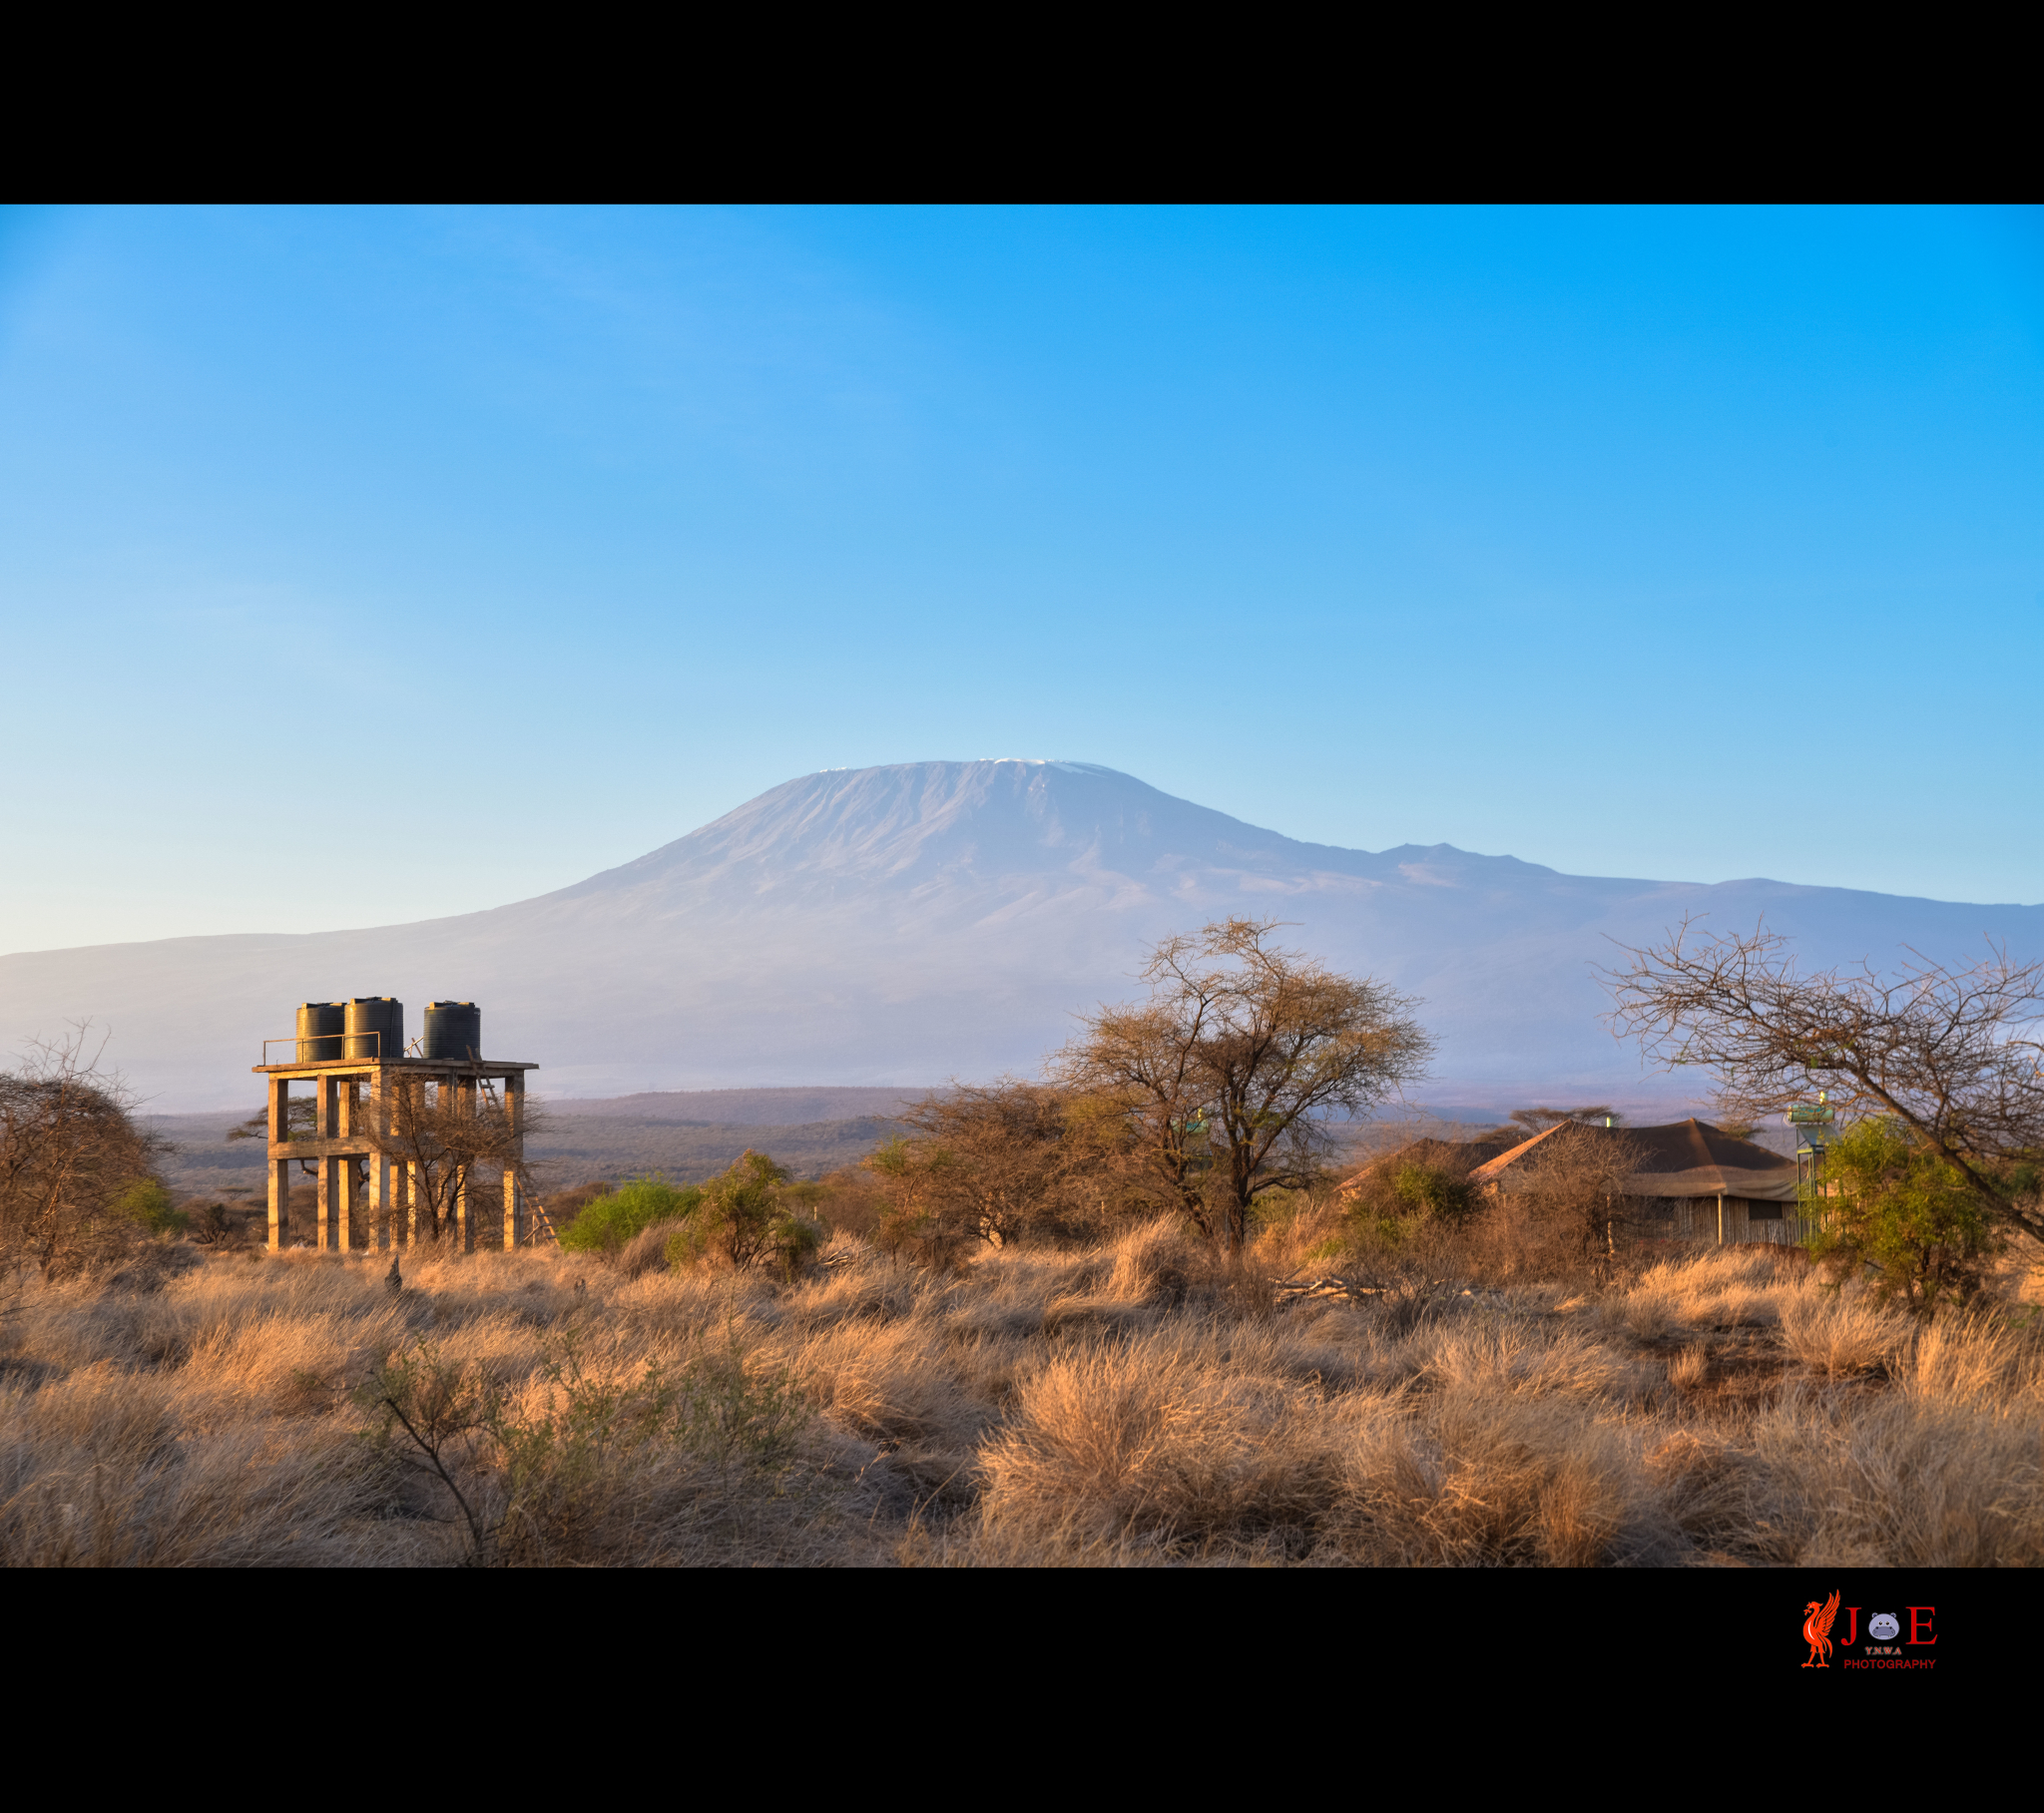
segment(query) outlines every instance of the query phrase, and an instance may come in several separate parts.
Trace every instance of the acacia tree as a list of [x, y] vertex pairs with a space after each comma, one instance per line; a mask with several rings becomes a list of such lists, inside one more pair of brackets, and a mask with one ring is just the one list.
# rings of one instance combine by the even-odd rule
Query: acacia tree
[[2044, 1145], [2044, 963], [2012, 964], [2001, 946], [1970, 968], [1940, 965], [1912, 951], [1898, 974], [1886, 977], [1867, 965], [1802, 973], [1786, 938], [1759, 925], [1753, 933], [1704, 936], [1688, 918], [1661, 945], [1625, 949], [1627, 963], [1601, 972], [1615, 1005], [1608, 1022], [1666, 1068], [1700, 1066], [1716, 1072], [1723, 1111], [1757, 1118], [1786, 1110], [1821, 1087], [1843, 1119], [1877, 1117], [1889, 1120], [1915, 1149], [1952, 1167], [1998, 1224], [2044, 1237], [2044, 1214], [2034, 1199], [2031, 1160]]
[[1620, 1122], [1624, 1118], [1608, 1105], [1594, 1105], [1569, 1109], [1560, 1109], [1542, 1106], [1513, 1111], [1509, 1117], [1510, 1124], [1529, 1137], [1567, 1121], [1591, 1124]]
[[1434, 1043], [1410, 1014], [1418, 1003], [1371, 979], [1341, 976], [1302, 954], [1274, 947], [1278, 922], [1233, 918], [1159, 943], [1142, 973], [1152, 993], [1143, 1005], [1105, 1008], [1085, 1021], [1083, 1035], [1053, 1060], [1053, 1075], [1078, 1090], [1115, 1097], [1128, 1119], [1150, 1182], [1205, 1233], [1232, 1251], [1242, 1250], [1257, 1196], [1274, 1189], [1303, 1187], [1315, 1177], [1326, 1140], [1320, 1121], [1332, 1113], [1360, 1116], [1422, 1075]]

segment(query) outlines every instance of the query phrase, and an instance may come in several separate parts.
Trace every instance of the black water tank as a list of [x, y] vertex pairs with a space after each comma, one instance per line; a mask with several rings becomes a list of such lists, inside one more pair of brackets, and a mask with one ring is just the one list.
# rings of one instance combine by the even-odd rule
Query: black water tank
[[345, 1007], [346, 1058], [350, 1060], [375, 1061], [402, 1057], [404, 1047], [403, 1004], [394, 998], [352, 998]]
[[430, 1060], [467, 1060], [481, 1057], [480, 1012], [472, 1002], [428, 1002], [425, 1011], [424, 1034], [424, 1056]]
[[300, 1064], [338, 1060], [343, 1056], [341, 1035], [344, 1031], [345, 1007], [339, 1002], [317, 1003], [308, 1002], [299, 1007], [296, 1019], [297, 1053], [295, 1061]]

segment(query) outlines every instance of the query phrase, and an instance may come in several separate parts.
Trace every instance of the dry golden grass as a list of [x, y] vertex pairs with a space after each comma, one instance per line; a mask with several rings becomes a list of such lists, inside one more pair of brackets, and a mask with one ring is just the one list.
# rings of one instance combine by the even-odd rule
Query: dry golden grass
[[[7, 1565], [523, 1564], [953, 1565], [2029, 1565], [2044, 1560], [2044, 1342], [2025, 1311], [1982, 1310], [1917, 1326], [1763, 1250], [1706, 1251], [1604, 1279], [1543, 1280], [1516, 1268], [1487, 1290], [1406, 1270], [1379, 1296], [1274, 1305], [1269, 1280], [1296, 1268], [1326, 1231], [1306, 1212], [1234, 1268], [1162, 1223], [1085, 1250], [989, 1249], [953, 1272], [924, 1271], [842, 1235], [801, 1281], [545, 1252], [407, 1259], [402, 1293], [384, 1287], [384, 1260], [179, 1252], [112, 1277], [10, 1281], [0, 1296], [0, 1562]], [[477, 1396], [488, 1412], [447, 1437], [444, 1484], [361, 1390], [394, 1359]]]

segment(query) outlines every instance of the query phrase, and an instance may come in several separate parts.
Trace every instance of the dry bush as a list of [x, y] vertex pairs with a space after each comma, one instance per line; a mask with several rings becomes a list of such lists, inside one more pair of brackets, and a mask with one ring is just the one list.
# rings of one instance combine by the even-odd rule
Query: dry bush
[[464, 1196], [476, 1201], [503, 1176], [514, 1176], [528, 1197], [538, 1195], [535, 1176], [523, 1153], [526, 1139], [548, 1130], [548, 1111], [540, 1101], [504, 1094], [488, 1079], [459, 1086], [418, 1077], [400, 1078], [374, 1109], [360, 1102], [352, 1113], [356, 1133], [384, 1156], [408, 1167], [411, 1219], [421, 1239], [435, 1241], [450, 1237]]
[[888, 1195], [872, 1172], [859, 1164], [833, 1170], [814, 1182], [795, 1184], [791, 1189], [831, 1231], [870, 1240], [877, 1234], [889, 1206]]
[[1564, 1264], [1571, 1247], [1579, 1258], [1616, 1253], [1619, 1233], [1629, 1224], [1626, 1187], [1648, 1154], [1640, 1142], [1622, 1131], [1589, 1127], [1570, 1122], [1559, 1126], [1509, 1170], [1509, 1191], [1498, 1197], [1493, 1218], [1518, 1223], [1538, 1254], [1533, 1263]]
[[1764, 1523], [1781, 1534], [1780, 1559], [1807, 1566], [1958, 1567], [2044, 1565], [2044, 1470], [2040, 1472], [2035, 1405], [2016, 1415], [2003, 1403], [1926, 1398], [1889, 1392], [1860, 1400], [1802, 1387], [1786, 1396], [1754, 1429], [1754, 1458], [1765, 1476]]
[[1790, 1299], [1782, 1318], [1783, 1337], [1790, 1352], [1812, 1370], [1833, 1379], [1894, 1370], [1912, 1345], [1913, 1333], [1906, 1318], [1882, 1308], [1865, 1295], [1804, 1290]]
[[123, 1200], [135, 1201], [138, 1189], [153, 1200], [142, 1218], [153, 1219], [156, 1202], [168, 1209], [170, 1200], [155, 1172], [168, 1145], [134, 1120], [134, 1100], [117, 1077], [102, 1070], [87, 1028], [81, 1024], [65, 1039], [33, 1045], [17, 1072], [0, 1073], [0, 1265], [34, 1264], [46, 1278], [117, 1260], [135, 1246], [143, 1234]]
[[636, 1279], [649, 1270], [669, 1268], [668, 1255], [670, 1244], [676, 1236], [688, 1233], [688, 1223], [677, 1219], [666, 1219], [651, 1224], [626, 1242], [616, 1256], [615, 1263], [628, 1279]]
[[1708, 1349], [1700, 1344], [1684, 1346], [1669, 1363], [1668, 1374], [1670, 1383], [1682, 1391], [1692, 1391], [1703, 1385], [1709, 1375], [1710, 1361]]
[[1909, 1385], [1915, 1394], [1957, 1401], [1984, 1399], [2008, 1401], [2044, 1399], [2044, 1328], [2033, 1315], [2018, 1323], [1988, 1308], [1963, 1311], [1947, 1309], [1916, 1332]]
[[1633, 1435], [1564, 1403], [1454, 1390], [1431, 1410], [1402, 1464], [1366, 1482], [1362, 1501], [1367, 1514], [1354, 1560], [1459, 1565], [1530, 1565], [1571, 1567], [1673, 1560], [1679, 1548], [1667, 1516], [1650, 1491]]
[[1128, 1140], [1121, 1117], [1102, 1115], [1099, 1104], [1078, 1091], [1008, 1078], [988, 1088], [955, 1083], [911, 1107], [903, 1117], [916, 1135], [867, 1161], [867, 1169], [896, 1204], [895, 1222], [906, 1209], [923, 1230], [1005, 1246], [1021, 1239], [1068, 1237], [1102, 1228], [1108, 1216], [1108, 1198], [1123, 1194], [1122, 1165]]
[[1317, 1392], [1229, 1347], [1226, 1364], [1218, 1364], [1227, 1336], [1196, 1324], [1052, 1358], [1017, 1384], [1008, 1421], [982, 1448], [984, 1522], [993, 1530], [1030, 1530], [1051, 1543], [1137, 1538], [1166, 1548], [1289, 1532], [1302, 1549], [1341, 1499], [1340, 1433], [1361, 1407], [1351, 1403], [1348, 1419], [1329, 1418]]

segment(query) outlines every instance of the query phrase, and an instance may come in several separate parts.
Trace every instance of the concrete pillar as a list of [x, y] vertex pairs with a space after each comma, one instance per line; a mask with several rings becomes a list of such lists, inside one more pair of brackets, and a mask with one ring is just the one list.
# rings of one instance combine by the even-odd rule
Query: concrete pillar
[[351, 1248], [354, 1222], [357, 1217], [356, 1193], [357, 1180], [356, 1159], [354, 1155], [343, 1155], [330, 1160], [334, 1167], [334, 1250], [345, 1255]]
[[[334, 1250], [344, 1254], [351, 1249], [354, 1225], [359, 1216], [356, 1162], [354, 1156], [348, 1155], [336, 1160], [333, 1196], [334, 1232]], [[360, 1081], [356, 1077], [334, 1079], [335, 1096], [334, 1138], [352, 1139], [357, 1130]]]
[[471, 1230], [469, 1223], [469, 1177], [465, 1166], [456, 1173], [452, 1206], [456, 1250], [465, 1253], [472, 1250]]
[[403, 1169], [403, 1178], [405, 1241], [407, 1247], [414, 1246], [418, 1238], [418, 1209], [419, 1195], [416, 1160], [406, 1160]]
[[[272, 1156], [268, 1164], [267, 1243], [270, 1251], [281, 1250], [289, 1235], [288, 1197], [290, 1161]], [[272, 1076], [268, 1079], [266, 1094], [268, 1144], [272, 1150], [287, 1139], [289, 1081], [285, 1078]]]
[[[336, 1203], [337, 1179], [334, 1159], [322, 1157], [316, 1160], [316, 1248], [321, 1251], [332, 1250], [332, 1221]], [[336, 1138], [339, 1114], [337, 1079], [329, 1073], [315, 1078], [315, 1136], [323, 1140]]]
[[289, 1240], [288, 1196], [291, 1161], [287, 1158], [274, 1158], [268, 1165], [268, 1203], [267, 1230], [269, 1251], [279, 1251]]
[[523, 1132], [525, 1121], [525, 1079], [523, 1073], [512, 1072], [503, 1079], [505, 1112], [512, 1142], [504, 1174], [504, 1192], [505, 1246], [508, 1251], [516, 1246], [520, 1231], [518, 1223], [519, 1201], [517, 1170], [523, 1154]]
[[384, 1112], [386, 1107], [383, 1073], [380, 1069], [369, 1075], [364, 1127], [374, 1145], [369, 1158], [367, 1245], [371, 1251], [380, 1251], [389, 1242], [389, 1208], [385, 1182], [387, 1165], [382, 1142], [387, 1133]]

